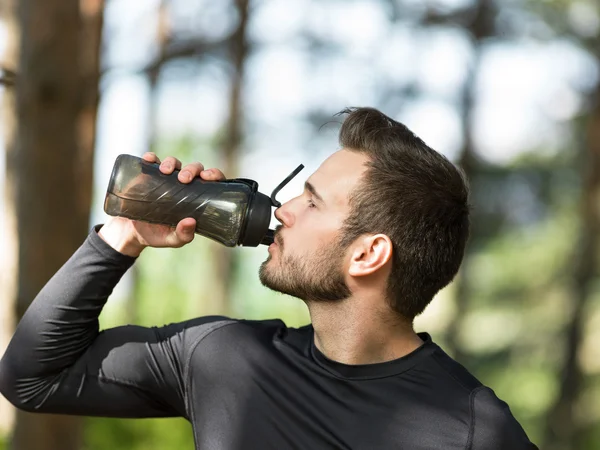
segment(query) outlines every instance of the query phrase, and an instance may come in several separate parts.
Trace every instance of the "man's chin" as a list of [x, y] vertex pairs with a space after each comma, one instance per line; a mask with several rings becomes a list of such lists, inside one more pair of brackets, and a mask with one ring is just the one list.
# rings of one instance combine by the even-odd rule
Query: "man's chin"
[[265, 261], [261, 265], [259, 269], [259, 279], [262, 285], [270, 289], [274, 289], [270, 286], [274, 283], [271, 282], [272, 278], [269, 268], [269, 267], [272, 258], [271, 258], [270, 254]]
[[262, 263], [259, 272], [259, 279], [262, 285], [271, 290], [280, 293], [287, 294], [285, 289], [278, 280], [276, 275], [274, 275], [272, 269], [271, 271], [269, 267], [270, 257]]

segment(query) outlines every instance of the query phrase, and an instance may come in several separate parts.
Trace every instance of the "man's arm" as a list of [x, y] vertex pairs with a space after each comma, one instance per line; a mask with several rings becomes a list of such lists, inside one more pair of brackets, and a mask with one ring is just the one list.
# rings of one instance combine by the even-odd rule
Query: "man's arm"
[[19, 408], [39, 412], [127, 417], [187, 416], [185, 400], [186, 378], [185, 369], [190, 340], [222, 323], [222, 318], [209, 317], [157, 328], [125, 326], [99, 332], [98, 317], [108, 297], [119, 280], [135, 259], [116, 252], [93, 231], [81, 247], [40, 292], [20, 322], [4, 356], [0, 363], [0, 391]]
[[511, 413], [508, 405], [497, 397], [492, 390], [486, 387], [481, 387], [472, 393], [471, 405], [472, 409], [472, 415], [470, 441], [467, 445], [467, 450], [539, 450], [529, 439], [524, 430]]
[[[40, 292], [23, 317], [0, 363], [0, 392], [19, 408], [39, 412], [127, 417], [141, 417], [187, 415], [185, 398], [187, 358], [193, 350], [189, 344], [192, 339], [197, 342], [200, 336], [225, 323], [222, 318], [208, 317], [160, 328], [126, 326], [99, 332], [98, 317], [113, 288], [145, 247], [181, 247], [194, 239], [195, 220], [190, 218], [181, 220], [175, 228], [112, 217], [98, 234], [94, 230], [82, 246]], [[226, 178], [217, 168], [206, 172], [201, 163], [192, 163], [182, 168], [181, 162], [170, 156], [162, 162], [151, 152], [142, 156], [148, 162], [159, 163], [161, 172], [168, 174], [181, 168], [178, 178], [181, 183], [190, 183], [196, 176], [213, 182]]]

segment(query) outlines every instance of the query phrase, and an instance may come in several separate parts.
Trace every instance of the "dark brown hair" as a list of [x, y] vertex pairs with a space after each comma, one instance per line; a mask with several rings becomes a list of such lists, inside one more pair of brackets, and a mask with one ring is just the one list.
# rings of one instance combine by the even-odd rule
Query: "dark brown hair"
[[349, 108], [339, 114], [347, 114], [339, 133], [340, 146], [348, 150], [366, 154], [370, 159], [365, 173], [358, 185], [350, 195], [350, 211], [342, 231], [342, 245], [347, 246], [361, 235], [380, 233], [387, 235], [393, 243], [392, 266], [387, 288], [390, 307], [404, 317], [411, 320], [423, 311], [437, 292], [451, 282], [460, 267], [469, 233], [469, 188], [463, 173], [442, 155], [433, 150], [405, 126], [373, 108]]

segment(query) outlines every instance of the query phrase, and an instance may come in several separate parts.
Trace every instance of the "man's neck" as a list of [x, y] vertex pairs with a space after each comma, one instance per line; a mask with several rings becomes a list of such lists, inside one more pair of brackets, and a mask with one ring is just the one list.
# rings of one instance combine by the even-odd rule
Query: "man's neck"
[[391, 311], [378, 311], [365, 307], [359, 307], [356, 302], [350, 299], [337, 303], [309, 303], [309, 307], [312, 323], [315, 333], [315, 345], [326, 357], [334, 361], [351, 365], [380, 363], [400, 358], [412, 352], [421, 346], [423, 342], [414, 331], [411, 322], [394, 317]]

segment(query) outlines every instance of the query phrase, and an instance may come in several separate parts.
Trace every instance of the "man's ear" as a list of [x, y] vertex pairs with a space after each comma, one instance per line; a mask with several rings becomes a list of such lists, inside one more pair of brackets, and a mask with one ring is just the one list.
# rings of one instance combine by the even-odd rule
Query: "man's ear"
[[386, 234], [377, 234], [375, 235], [369, 235], [359, 238], [355, 244], [350, 260], [349, 273], [352, 276], [364, 276], [372, 274], [381, 268], [391, 259], [393, 247], [391, 240]]

